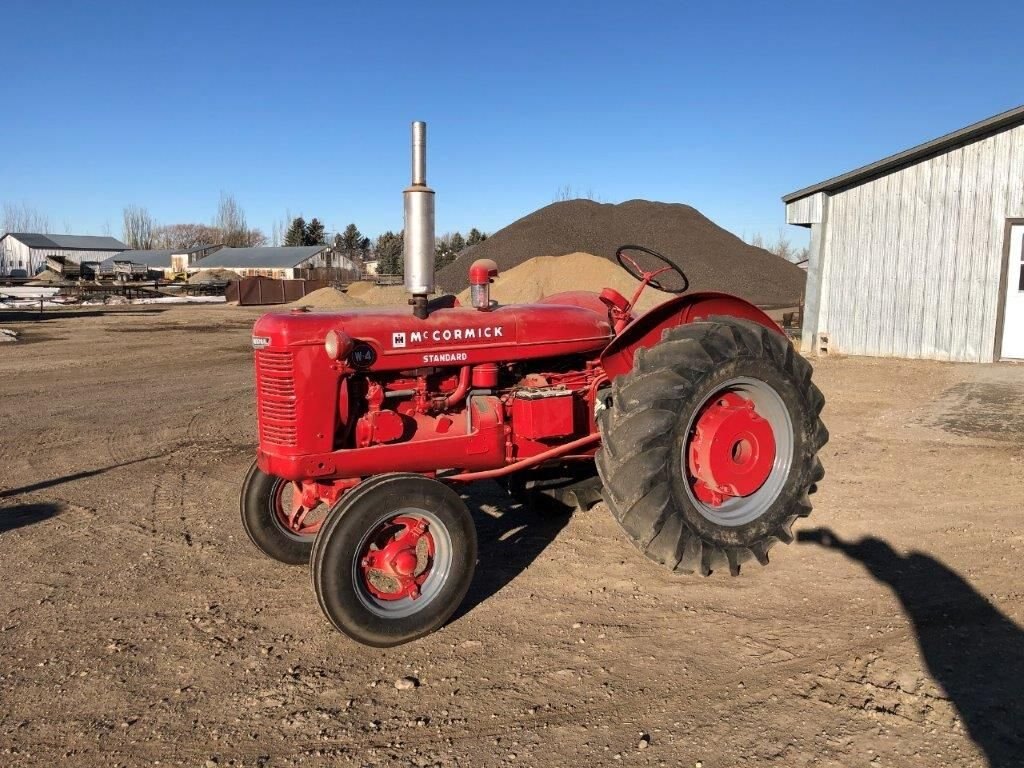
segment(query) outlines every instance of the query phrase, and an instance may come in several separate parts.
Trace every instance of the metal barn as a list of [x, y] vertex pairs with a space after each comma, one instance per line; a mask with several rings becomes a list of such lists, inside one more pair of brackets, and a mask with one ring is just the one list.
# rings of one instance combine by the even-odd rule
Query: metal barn
[[884, 159], [785, 196], [787, 223], [811, 228], [802, 341], [805, 350], [820, 349], [847, 354], [978, 362], [1024, 358], [1024, 107], [1019, 107]]
[[189, 266], [190, 270], [225, 269], [233, 271], [244, 277], [268, 277], [280, 279], [294, 279], [298, 270], [332, 268], [356, 271], [356, 265], [349, 259], [335, 252], [325, 244], [317, 246], [222, 248], [211, 255], [198, 260]]
[[0, 275], [8, 275], [13, 270], [24, 270], [29, 277], [46, 268], [46, 257], [59, 257], [68, 262], [79, 264], [86, 262], [99, 262], [113, 255], [129, 249], [127, 245], [112, 237], [26, 233], [8, 233], [0, 237]]

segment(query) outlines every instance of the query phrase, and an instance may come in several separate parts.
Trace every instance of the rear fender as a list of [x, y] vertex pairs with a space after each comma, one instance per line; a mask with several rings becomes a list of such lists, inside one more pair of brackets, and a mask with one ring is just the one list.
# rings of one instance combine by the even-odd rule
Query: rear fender
[[777, 333], [784, 335], [782, 330], [769, 316], [752, 304], [735, 296], [714, 292], [699, 292], [672, 299], [654, 308], [629, 324], [603, 351], [600, 358], [603, 368], [610, 380], [632, 370], [634, 356], [637, 349], [651, 347], [659, 342], [665, 330], [682, 324], [706, 320], [713, 316], [731, 316], [754, 321]]

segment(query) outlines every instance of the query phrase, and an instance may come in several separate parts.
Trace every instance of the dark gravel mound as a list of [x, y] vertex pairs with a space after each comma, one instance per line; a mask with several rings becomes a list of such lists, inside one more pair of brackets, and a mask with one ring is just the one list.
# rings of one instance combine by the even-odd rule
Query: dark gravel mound
[[[463, 251], [457, 259], [437, 274], [438, 283], [446, 291], [459, 292], [468, 285], [468, 267], [476, 258], [492, 258], [503, 272], [534, 257], [584, 252], [614, 260], [615, 248], [626, 243], [643, 245], [662, 253], [682, 266], [690, 280], [691, 291], [712, 290], [733, 293], [760, 305], [795, 305], [801, 300], [806, 275], [800, 268], [764, 250], [750, 245], [715, 224], [692, 207], [686, 205], [634, 200], [618, 204], [602, 204], [587, 200], [571, 200], [546, 206], [498, 231], [481, 244]], [[565, 289], [589, 289], [593, 287], [578, 283]]]

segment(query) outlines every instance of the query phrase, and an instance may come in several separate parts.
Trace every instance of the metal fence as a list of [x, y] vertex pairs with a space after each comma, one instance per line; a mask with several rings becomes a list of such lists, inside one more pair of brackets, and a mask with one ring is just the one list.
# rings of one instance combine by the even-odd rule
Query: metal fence
[[226, 301], [236, 302], [240, 305], [268, 305], [289, 303], [300, 299], [311, 292], [332, 284], [327, 280], [306, 280], [300, 279], [284, 280], [262, 277], [252, 277], [229, 282], [225, 291]]

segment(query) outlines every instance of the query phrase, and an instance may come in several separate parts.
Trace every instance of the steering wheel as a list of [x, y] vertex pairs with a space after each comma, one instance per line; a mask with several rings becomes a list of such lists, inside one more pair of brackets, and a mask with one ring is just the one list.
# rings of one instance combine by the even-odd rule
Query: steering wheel
[[[661, 254], [651, 249], [637, 245], [622, 245], [617, 250], [615, 255], [618, 263], [624, 270], [638, 281], [646, 281], [647, 285], [661, 291], [673, 294], [681, 294], [688, 290], [689, 282], [687, 277], [680, 267]], [[649, 255], [666, 265], [651, 272], [644, 271], [637, 262], [626, 253], [628, 251], [638, 251]], [[675, 272], [682, 280], [682, 287], [667, 288], [655, 277], [667, 272]]]

